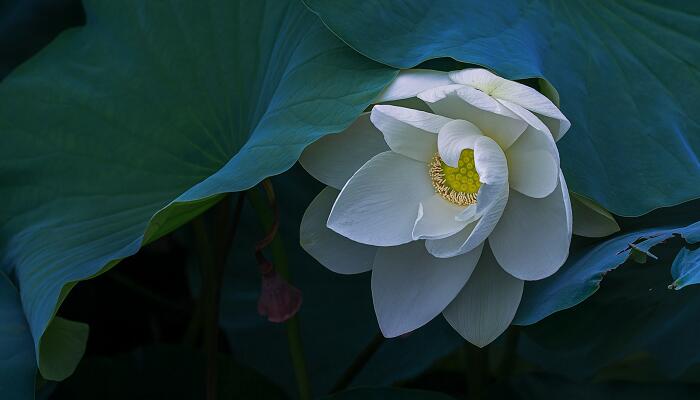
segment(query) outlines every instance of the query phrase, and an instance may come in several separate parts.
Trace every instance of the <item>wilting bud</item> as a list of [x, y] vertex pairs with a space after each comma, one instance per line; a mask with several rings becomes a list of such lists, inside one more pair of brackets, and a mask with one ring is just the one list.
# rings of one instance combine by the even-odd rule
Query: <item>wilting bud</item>
[[261, 276], [262, 278], [261, 291], [258, 301], [258, 311], [260, 315], [266, 316], [270, 322], [280, 323], [289, 319], [295, 315], [300, 308], [302, 301], [302, 294], [299, 289], [291, 285], [276, 272], [270, 263], [266, 263], [265, 268], [261, 267]]

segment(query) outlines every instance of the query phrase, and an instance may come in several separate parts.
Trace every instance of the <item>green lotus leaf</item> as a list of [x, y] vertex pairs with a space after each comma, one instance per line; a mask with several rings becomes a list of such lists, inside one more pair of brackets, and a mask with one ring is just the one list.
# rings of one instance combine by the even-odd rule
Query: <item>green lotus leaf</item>
[[559, 91], [562, 111], [572, 121], [572, 128], [559, 144], [562, 165], [570, 190], [596, 201], [615, 214], [635, 217], [657, 208], [670, 206], [700, 197], [700, 119], [696, 110], [700, 109], [700, 15], [700, 3], [692, 1], [644, 1], [624, 0], [612, 2], [521, 0], [445, 0], [437, 2], [429, 0], [305, 0], [331, 30], [351, 46], [371, 58], [398, 68], [411, 68], [430, 58], [449, 57], [467, 63], [485, 66], [510, 79], [538, 77], [545, 79]]
[[[643, 263], [649, 258], [654, 259], [659, 258], [651, 252], [652, 248], [677, 236], [681, 237], [692, 244], [700, 240], [700, 221], [686, 226], [651, 228], [619, 235], [594, 246], [575, 250], [561, 269], [549, 278], [527, 283], [521, 304], [514, 320], [514, 324], [525, 325], [533, 324], [556, 312], [572, 307], [582, 302], [595, 293], [600, 287], [600, 283], [608, 272], [617, 268], [630, 258]], [[677, 265], [677, 270], [690, 269], [690, 265]], [[682, 261], [689, 264], [693, 261], [690, 256]]]
[[518, 348], [521, 356], [547, 371], [578, 381], [622, 380], [627, 379], [655, 381], [668, 380], [675, 382], [697, 382], [700, 363], [700, 353], [697, 346], [697, 332], [700, 326], [697, 316], [700, 311], [700, 285], [691, 285], [679, 290], [669, 289], [671, 279], [669, 268], [683, 239], [666, 236], [666, 243], [654, 247], [651, 251], [657, 259], [648, 255], [644, 265], [629, 261], [617, 269], [607, 272], [596, 293], [584, 302], [570, 309], [556, 313], [536, 324], [522, 328]]
[[4, 398], [13, 399], [33, 399], [34, 395], [36, 368], [34, 353], [34, 347], [30, 331], [22, 309], [18, 291], [4, 273], [0, 272], [0, 322], [0, 372], [0, 392]]
[[268, 176], [283, 172], [294, 163], [305, 146], [324, 134], [340, 131], [348, 126], [394, 76], [397, 71], [362, 57], [333, 36], [304, 6], [293, 0], [243, 2], [216, 0], [197, 2], [128, 0], [120, 2], [85, 0], [86, 26], [62, 32], [51, 44], [0, 82], [0, 196], [4, 202], [0, 212], [0, 267], [14, 278], [33, 339], [41, 372], [54, 380], [68, 374], [78, 360], [70, 350], [61, 360], [40, 360], [55, 353], [44, 351], [45, 333], [62, 300], [76, 283], [105, 271], [149, 242], [184, 223], [220, 199], [220, 194], [249, 188]]

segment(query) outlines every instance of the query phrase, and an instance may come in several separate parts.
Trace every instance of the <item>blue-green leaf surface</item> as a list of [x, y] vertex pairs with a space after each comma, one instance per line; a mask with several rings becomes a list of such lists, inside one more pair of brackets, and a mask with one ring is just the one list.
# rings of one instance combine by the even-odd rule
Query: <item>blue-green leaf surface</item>
[[40, 348], [41, 352], [39, 359], [40, 364], [39, 368], [44, 378], [49, 380], [58, 381], [65, 379], [73, 373], [85, 352], [86, 348], [89, 331], [88, 324], [68, 320], [60, 317], [55, 317], [43, 336]]
[[700, 283], [700, 249], [688, 250], [690, 249], [683, 247], [673, 262], [671, 270], [672, 275], [675, 280], [672, 284], [671, 287], [678, 290], [688, 285], [696, 284]]
[[[295, 0], [263, 1], [113, 1], [85, 0], [86, 26], [65, 31], [51, 44], [0, 82], [0, 198], [0, 268], [13, 274], [37, 349], [57, 308], [74, 283], [96, 275], [137, 251], [141, 245], [177, 227], [218, 200], [217, 193], [247, 189], [267, 176], [279, 173], [290, 167], [307, 144], [325, 134], [342, 130], [361, 112], [397, 72], [358, 55], [327, 31], [312, 13]], [[60, 364], [39, 362], [39, 366]]]
[[[700, 353], [697, 348], [698, 314], [700, 310], [700, 287], [693, 285], [693, 263], [696, 259], [685, 248], [696, 248], [700, 238], [700, 222], [687, 225], [688, 220], [697, 218], [697, 201], [684, 206], [656, 212], [647, 217], [620, 221], [626, 229], [636, 226], [639, 230], [614, 237], [593, 246], [575, 249], [572, 257], [558, 273], [541, 281], [527, 283], [521, 306], [516, 317], [516, 323], [525, 325], [519, 345], [521, 355], [548, 371], [581, 381], [595, 379], [623, 379], [629, 376], [677, 379], [700, 367]], [[650, 228], [656, 223], [670, 222], [677, 224], [684, 221], [686, 225]], [[686, 286], [681, 290], [671, 290], [675, 285]], [[682, 271], [688, 280], [677, 278]]]
[[659, 207], [669, 206], [700, 197], [700, 119], [697, 112], [700, 106], [700, 2], [677, 0], [566, 1], [394, 0], [304, 0], [340, 38], [365, 55], [394, 67], [409, 68], [431, 58], [450, 57], [466, 63], [483, 65], [510, 79], [543, 77], [559, 91], [562, 109], [572, 122], [572, 129], [559, 144], [562, 164], [570, 189], [595, 200], [614, 213], [621, 215], [640, 215]]
[[569, 258], [563, 267], [554, 275], [545, 279], [527, 283], [521, 304], [514, 320], [514, 324], [527, 325], [537, 322], [554, 313], [574, 306], [580, 303], [597, 291], [604, 276], [610, 271], [621, 265], [635, 252], [650, 258], [656, 257], [651, 251], [652, 247], [679, 235], [692, 244], [697, 241], [700, 230], [700, 221], [684, 227], [660, 228], [650, 228], [617, 236], [591, 248], [578, 249]]
[[21, 400], [30, 400], [34, 398], [36, 367], [34, 353], [34, 346], [29, 328], [22, 309], [18, 291], [4, 273], [0, 272], [0, 393], [3, 398]]
[[681, 239], [673, 238], [666, 244], [657, 246], [652, 250], [659, 260], [648, 257], [646, 263], [638, 264], [631, 261], [619, 268], [609, 272], [601, 284], [600, 290], [586, 301], [568, 310], [557, 313], [536, 324], [522, 328], [518, 348], [520, 355], [545, 370], [578, 381], [609, 379], [645, 379], [655, 381], [666, 379], [677, 381], [691, 380], [696, 382], [700, 368], [700, 350], [697, 345], [697, 333], [700, 329], [700, 286], [692, 285], [677, 291], [668, 288], [671, 278], [669, 268], [674, 255], [678, 250]]

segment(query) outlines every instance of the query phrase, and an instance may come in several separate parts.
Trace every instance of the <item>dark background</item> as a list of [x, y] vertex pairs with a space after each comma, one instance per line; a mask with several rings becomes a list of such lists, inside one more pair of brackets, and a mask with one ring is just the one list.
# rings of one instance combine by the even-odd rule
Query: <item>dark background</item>
[[[298, 225], [305, 207], [322, 187], [298, 168], [272, 179], [281, 208], [281, 232], [290, 262], [293, 283], [305, 294], [300, 316], [302, 334], [314, 395], [326, 395], [362, 352], [369, 356], [351, 386], [375, 386], [390, 385], [439, 391], [460, 398], [519, 399], [557, 398], [578, 399], [697, 398], [700, 391], [696, 357], [700, 358], [700, 350], [687, 329], [695, 329], [700, 312], [700, 293], [694, 286], [675, 293], [665, 288], [670, 279], [668, 268], [681, 243], [674, 240], [659, 250], [660, 261], [641, 264], [630, 263], [606, 276], [601, 290], [586, 302], [528, 328], [512, 327], [487, 350], [478, 351], [458, 337], [441, 318], [409, 336], [385, 341], [377, 339], [378, 330], [371, 307], [368, 276], [346, 277], [332, 274], [313, 261], [298, 245]], [[58, 314], [91, 325], [86, 355], [73, 376], [62, 383], [38, 381], [38, 399], [204, 399], [206, 369], [201, 337], [201, 322], [197, 314], [201, 276], [192, 227], [191, 223], [147, 246], [109, 272], [76, 286]], [[255, 307], [260, 283], [253, 245], [265, 235], [249, 203], [244, 204], [243, 219], [229, 256], [222, 289], [219, 340], [219, 398], [294, 399], [297, 395], [283, 325], [270, 323], [258, 315]], [[0, 0], [0, 79], [48, 44], [60, 31], [84, 24], [84, 14], [78, 0]], [[657, 211], [640, 219], [621, 219], [623, 230], [677, 221], [681, 223], [700, 220], [699, 201], [671, 209]], [[214, 224], [213, 210], [200, 218], [206, 226]], [[235, 194], [223, 201], [235, 202]]]

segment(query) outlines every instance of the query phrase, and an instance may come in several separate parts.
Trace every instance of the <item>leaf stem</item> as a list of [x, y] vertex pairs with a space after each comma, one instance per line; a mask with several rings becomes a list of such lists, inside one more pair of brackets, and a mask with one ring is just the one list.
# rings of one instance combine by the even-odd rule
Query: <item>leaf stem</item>
[[517, 361], [517, 349], [519, 338], [519, 333], [520, 327], [516, 325], [511, 325], [506, 332], [504, 354], [502, 359], [496, 370], [496, 375], [503, 379], [507, 379], [512, 374], [515, 369]]
[[[216, 400], [218, 396], [218, 369], [219, 309], [221, 286], [228, 253], [236, 233], [239, 224], [243, 206], [244, 193], [239, 193], [233, 214], [231, 218], [230, 201], [227, 196], [214, 208], [215, 220], [208, 228], [203, 219], [199, 218], [193, 221], [193, 225], [202, 266], [203, 283], [200, 294], [203, 323], [203, 347], [206, 354], [206, 400]], [[214, 237], [215, 242], [213, 244], [210, 236]]]
[[466, 347], [466, 373], [468, 388], [467, 386], [468, 400], [479, 400], [484, 398], [486, 386], [488, 385], [489, 376], [488, 359], [488, 347], [483, 348], [479, 348], [467, 342]]
[[381, 333], [377, 333], [370, 343], [357, 355], [353, 362], [336, 383], [331, 390], [331, 394], [341, 391], [349, 386], [357, 375], [361, 372], [372, 357], [385, 341], [384, 337]]
[[[312, 398], [311, 389], [302, 343], [299, 317], [296, 315], [285, 322], [286, 326], [287, 339], [293, 368], [295, 373], [299, 395], [300, 400], [309, 400]], [[256, 212], [261, 223], [265, 231], [270, 231], [275, 223], [275, 219], [273, 211], [268, 203], [261, 196], [257, 188], [252, 188], [247, 192], [248, 198]], [[291, 284], [290, 274], [286, 252], [281, 234], [277, 232], [270, 245], [273, 262], [276, 271]], [[263, 183], [265, 189], [274, 202], [274, 194], [270, 181], [266, 179]]]

